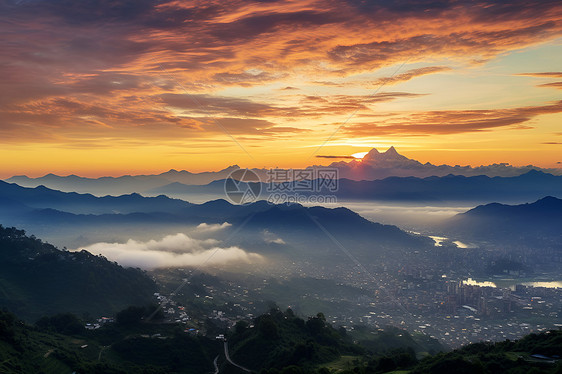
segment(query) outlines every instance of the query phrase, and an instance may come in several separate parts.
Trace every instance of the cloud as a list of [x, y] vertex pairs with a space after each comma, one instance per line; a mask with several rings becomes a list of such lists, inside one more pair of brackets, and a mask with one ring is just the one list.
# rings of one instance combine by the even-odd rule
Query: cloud
[[355, 157], [347, 155], [347, 156], [328, 155], [327, 155], [318, 155], [314, 156], [317, 158], [334, 159], [355, 159]]
[[356, 136], [395, 135], [422, 135], [445, 134], [456, 134], [472, 132], [488, 131], [495, 128], [506, 127], [515, 129], [520, 128], [530, 128], [524, 124], [540, 114], [562, 113], [562, 100], [548, 105], [523, 107], [508, 109], [476, 110], [444, 111], [433, 111], [409, 114], [396, 118], [395, 116], [375, 123], [361, 123], [347, 126], [343, 129], [345, 134]]
[[480, 56], [479, 59], [488, 59], [497, 55], [502, 51], [513, 49], [518, 46], [537, 42], [536, 35], [551, 35], [557, 27], [555, 22], [544, 22], [540, 24], [514, 29], [470, 31], [466, 30], [442, 34], [422, 33], [406, 37], [401, 37], [397, 39], [383, 39], [365, 43], [339, 45], [329, 50], [328, 55], [334, 63], [344, 65], [350, 68], [364, 67], [375, 68], [391, 63], [400, 63], [413, 59], [426, 59], [430, 56], [443, 57], [448, 55], [463, 56]]
[[415, 69], [413, 69], [401, 74], [389, 77], [380, 78], [374, 82], [373, 81], [374, 85], [391, 85], [396, 84], [402, 82], [408, 81], [416, 77], [440, 72], [452, 70], [450, 67], [444, 66], [431, 66]]
[[227, 222], [225, 222], [221, 224], [211, 224], [203, 223], [199, 224], [196, 228], [197, 231], [204, 232], [213, 232], [225, 229], [232, 226], [233, 225]]
[[390, 91], [375, 94], [377, 95], [337, 95], [315, 96], [303, 96], [300, 100], [299, 108], [295, 110], [296, 114], [303, 116], [317, 117], [322, 115], [345, 114], [358, 110], [365, 112], [372, 112], [370, 105], [374, 105], [378, 103], [387, 102], [403, 98], [414, 98], [424, 96], [424, 94], [411, 93], [407, 92], [394, 92]]
[[263, 232], [264, 240], [266, 243], [271, 244], [276, 244], [285, 245], [286, 243], [284, 240], [273, 233], [267, 230], [264, 230]]
[[[327, 97], [325, 102], [304, 99], [303, 107], [282, 101], [278, 96], [290, 90], [274, 89], [262, 96], [230, 97], [234, 86], [247, 87], [275, 83], [282, 87], [293, 87], [296, 81], [328, 86], [347, 87], [346, 77], [403, 62], [435, 61], [439, 59], [464, 62], [485, 61], [512, 51], [552, 40], [561, 34], [560, 2], [547, 0], [498, 2], [489, 0], [428, 1], [414, 2], [409, 0], [387, 1], [329, 0], [321, 3], [314, 1], [237, 1], [233, 0], [197, 2], [126, 0], [117, 2], [88, 0], [73, 2], [69, 0], [0, 2], [0, 13], [11, 22], [0, 23], [0, 77], [0, 140], [4, 142], [55, 143], [65, 147], [100, 139], [128, 141], [133, 138], [144, 145], [153, 140], [207, 137], [216, 137], [216, 132], [207, 132], [211, 117], [232, 119], [232, 125], [240, 133], [265, 137], [300, 132], [296, 127], [286, 125], [294, 119], [341, 114], [357, 109], [369, 110], [368, 104], [416, 96], [411, 93], [385, 93], [370, 99], [349, 95]], [[445, 71], [445, 66], [430, 66], [409, 71], [385, 80], [390, 85], [423, 75]], [[560, 77], [559, 72], [527, 74], [539, 77]], [[247, 126], [235, 122], [247, 118]], [[560, 88], [555, 82], [543, 86]]]
[[247, 252], [238, 247], [230, 247], [224, 248], [217, 246], [219, 242], [213, 239], [201, 240], [193, 239], [182, 233], [167, 236], [160, 240], [152, 240], [143, 242], [130, 239], [125, 243], [96, 243], [83, 248], [91, 253], [103, 256], [124, 266], [137, 267], [148, 269], [167, 267], [204, 266], [224, 265], [232, 263], [250, 263], [264, 260], [260, 254]]
[[286, 74], [273, 74], [268, 72], [262, 71], [257, 72], [245, 72], [239, 73], [223, 72], [215, 74], [213, 77], [216, 82], [226, 85], [237, 85], [245, 87], [272, 81], [279, 80], [288, 75]]
[[562, 81], [558, 81], [560, 82], [554, 82], [542, 84], [538, 85], [538, 87], [546, 87], [551, 88], [562, 89]]
[[[562, 72], [554, 72], [550, 71], [552, 72], [541, 72], [525, 73], [515, 74], [521, 76], [526, 76], [544, 78], [562, 78]], [[562, 82], [558, 81], [557, 82], [553, 82], [545, 83], [537, 85], [537, 87], [544, 87], [549, 88], [562, 89]]]
[[524, 76], [541, 77], [558, 78], [562, 78], [562, 72], [537, 72], [533, 73], [521, 73], [516, 75]]
[[192, 113], [202, 115], [216, 114], [233, 116], [233, 115], [254, 117], [258, 116], [275, 115], [287, 116], [294, 115], [296, 108], [285, 108], [263, 103], [259, 103], [248, 99], [231, 97], [214, 96], [203, 94], [162, 94], [160, 97], [165, 105], [180, 109], [185, 109]]

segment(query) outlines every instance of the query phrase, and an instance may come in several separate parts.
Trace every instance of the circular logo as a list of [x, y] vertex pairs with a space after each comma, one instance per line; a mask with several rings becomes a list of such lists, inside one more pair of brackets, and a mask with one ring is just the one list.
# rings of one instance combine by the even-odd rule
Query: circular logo
[[257, 200], [261, 192], [261, 183], [260, 179], [256, 173], [249, 169], [238, 169], [234, 171], [226, 178], [224, 187], [226, 195], [231, 202], [237, 204], [248, 204]]

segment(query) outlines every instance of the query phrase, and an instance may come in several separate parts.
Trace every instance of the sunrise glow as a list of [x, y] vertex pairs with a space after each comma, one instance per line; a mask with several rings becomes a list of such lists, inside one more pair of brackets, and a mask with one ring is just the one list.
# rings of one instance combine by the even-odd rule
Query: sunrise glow
[[122, 8], [108, 4], [93, 12], [87, 7], [68, 7], [62, 3], [21, 1], [1, 6], [3, 16], [11, 20], [0, 25], [1, 76], [0, 113], [0, 158], [11, 161], [0, 168], [2, 178], [18, 173], [38, 176], [49, 172], [92, 176], [160, 172], [170, 169], [217, 170], [233, 164], [249, 167], [303, 167], [317, 162], [316, 155], [347, 155], [355, 153], [354, 144], [396, 145], [404, 155], [424, 162], [478, 165], [503, 162], [558, 168], [560, 160], [562, 108], [560, 92], [562, 57], [562, 9], [558, 2], [522, 3], [516, 6], [493, 2], [467, 3], [410, 11], [406, 6], [370, 5], [336, 0], [319, 3], [312, 1], [252, 2], [161, 2]]
[[367, 155], [368, 152], [360, 152], [358, 153], [352, 154], [352, 158], [353, 157], [357, 159], [361, 159], [366, 155]]

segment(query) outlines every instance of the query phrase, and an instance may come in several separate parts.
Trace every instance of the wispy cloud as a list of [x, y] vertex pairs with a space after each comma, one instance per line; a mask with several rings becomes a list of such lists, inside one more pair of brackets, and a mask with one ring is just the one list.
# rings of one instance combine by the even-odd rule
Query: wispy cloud
[[358, 136], [391, 135], [423, 135], [446, 134], [458, 134], [472, 132], [489, 131], [496, 128], [532, 128], [525, 124], [538, 115], [562, 112], [562, 101], [547, 105], [523, 107], [509, 109], [479, 110], [441, 111], [418, 112], [401, 116], [397, 115], [371, 123], [362, 123], [345, 126], [344, 131], [347, 135]]
[[317, 158], [332, 159], [355, 159], [355, 157], [347, 155], [348, 156], [340, 155], [341, 156], [335, 155], [318, 155], [314, 156]]
[[431, 67], [426, 67], [415, 69], [410, 70], [404, 73], [396, 75], [392, 77], [386, 77], [380, 78], [372, 83], [375, 85], [391, 85], [411, 80], [413, 78], [425, 75], [452, 70], [450, 67], [444, 66], [429, 66]]
[[554, 82], [537, 85], [540, 87], [546, 87], [551, 88], [562, 89], [562, 81], [558, 81], [560, 82]]
[[536, 72], [532, 73], [521, 73], [516, 75], [525, 76], [539, 77], [552, 78], [562, 78], [562, 72]]
[[285, 245], [286, 243], [284, 240], [275, 234], [267, 230], [264, 230], [263, 232], [264, 240], [266, 243], [271, 244], [276, 244]]

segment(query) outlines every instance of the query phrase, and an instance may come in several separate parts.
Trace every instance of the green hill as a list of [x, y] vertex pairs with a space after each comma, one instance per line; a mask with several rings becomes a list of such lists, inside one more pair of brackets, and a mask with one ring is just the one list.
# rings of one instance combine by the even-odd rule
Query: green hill
[[381, 331], [357, 326], [351, 333], [342, 328], [336, 329], [326, 322], [323, 314], [319, 313], [315, 316], [304, 319], [298, 317], [289, 309], [283, 312], [273, 307], [269, 312], [254, 319], [250, 325], [240, 321], [228, 338], [231, 358], [238, 364], [255, 371], [265, 373], [291, 372], [298, 369], [297, 373], [323, 373], [327, 370], [338, 370], [344, 363], [361, 362], [388, 357], [397, 357], [399, 367], [411, 367], [416, 361], [416, 352], [426, 352], [434, 349], [443, 350], [437, 341], [428, 337], [415, 339], [403, 330], [392, 328]]
[[80, 315], [88, 314], [93, 317], [112, 314], [130, 305], [144, 305], [149, 303], [156, 289], [156, 285], [142, 270], [130, 268], [126, 269], [100, 256], [95, 256], [86, 251], [76, 252], [63, 251], [32, 236], [27, 236], [24, 231], [13, 228], [5, 228], [0, 225], [0, 307], [6, 308], [25, 320], [32, 321], [44, 315], [68, 312]]
[[[0, 373], [7, 374], [32, 373], [53, 374], [69, 373], [92, 374], [116, 374], [137, 373], [152, 374], [185, 373], [203, 373], [212, 372], [213, 364], [213, 357], [220, 353], [221, 346], [215, 341], [201, 337], [190, 336], [177, 326], [158, 324], [140, 324], [133, 326], [122, 326], [118, 324], [112, 324], [93, 331], [88, 331], [80, 324], [78, 329], [73, 329], [72, 335], [56, 333], [53, 329], [53, 322], [48, 327], [44, 322], [33, 327], [18, 320], [12, 314], [0, 311]], [[78, 321], [75, 316], [63, 315], [55, 317], [56, 323], [66, 319]], [[71, 324], [63, 327], [68, 328]]]
[[[436, 374], [447, 374], [451, 373], [468, 374], [494, 374], [498, 373], [515, 374], [557, 374], [562, 373], [562, 331], [558, 330], [528, 335], [517, 341], [492, 342], [484, 342], [471, 344], [451, 352], [429, 355], [405, 370], [399, 366], [399, 356], [377, 358], [369, 361], [367, 365], [359, 365], [339, 372], [343, 374], [366, 374], [383, 373]], [[403, 371], [395, 371], [399, 368]]]
[[[66, 314], [43, 320], [35, 326], [26, 325], [10, 313], [0, 312], [0, 372], [10, 374], [31, 372], [48, 374], [77, 372], [83, 374], [106, 373], [210, 373], [214, 371], [213, 360], [222, 374], [245, 372], [227, 361], [223, 348], [225, 344], [229, 347], [230, 357], [235, 363], [261, 374], [360, 374], [393, 373], [411, 374], [472, 373], [550, 374], [561, 373], [562, 331], [552, 331], [529, 335], [517, 341], [472, 344], [451, 352], [427, 355], [419, 362], [415, 355], [436, 343], [427, 341], [423, 342], [398, 329], [379, 331], [362, 330], [356, 333], [349, 333], [342, 329], [337, 330], [326, 324], [321, 313], [306, 320], [297, 317], [289, 310], [282, 312], [275, 308], [256, 318], [249, 323], [240, 322], [227, 334], [225, 343], [211, 338], [187, 334], [180, 325], [140, 322], [133, 324], [110, 324], [93, 331], [85, 330], [76, 317]], [[358, 345], [356, 340], [362, 334], [370, 335], [373, 339], [362, 339]]]

